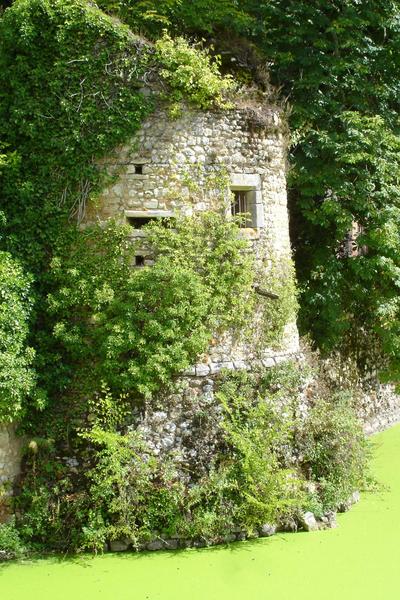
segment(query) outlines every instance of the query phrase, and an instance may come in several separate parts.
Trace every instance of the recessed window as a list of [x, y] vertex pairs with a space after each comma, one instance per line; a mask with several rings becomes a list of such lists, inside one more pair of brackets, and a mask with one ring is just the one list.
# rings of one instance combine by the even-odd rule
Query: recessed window
[[146, 230], [142, 231], [145, 226], [154, 222], [158, 222], [164, 226], [169, 227], [173, 226], [174, 218], [174, 212], [167, 210], [162, 210], [159, 209], [155, 210], [129, 210], [125, 211], [126, 222], [133, 228], [132, 237], [146, 237]]
[[132, 216], [128, 216], [127, 218], [129, 225], [130, 225], [135, 229], [140, 229], [144, 226], [153, 221], [158, 220], [158, 218], [156, 217], [152, 217]]
[[135, 258], [135, 265], [136, 267], [140, 267], [144, 266], [144, 263], [145, 259], [143, 255], [136, 255]]
[[241, 190], [233, 190], [233, 197], [231, 205], [231, 212], [233, 216], [247, 215], [245, 220], [244, 218], [240, 224], [240, 227], [244, 228], [248, 227], [252, 227], [251, 217], [249, 217], [250, 209], [249, 196], [247, 191]]
[[146, 225], [154, 221], [160, 222], [163, 226], [167, 227], [175, 222], [175, 218], [168, 216], [146, 216], [126, 216], [129, 225], [131, 225], [133, 229], [137, 230], [141, 229]]
[[141, 164], [134, 164], [135, 174], [142, 175], [143, 173], [143, 165]]

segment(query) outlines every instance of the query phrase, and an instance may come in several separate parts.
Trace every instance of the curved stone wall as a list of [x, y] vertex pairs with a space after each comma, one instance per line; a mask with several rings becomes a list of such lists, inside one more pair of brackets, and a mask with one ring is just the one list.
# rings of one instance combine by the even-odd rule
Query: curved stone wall
[[[259, 106], [257, 110], [262, 110], [262, 121], [254, 110], [245, 109], [211, 112], [185, 110], [179, 119], [173, 121], [163, 109], [159, 109], [146, 120], [142, 128], [128, 146], [121, 149], [108, 162], [109, 171], [117, 175], [117, 182], [102, 193], [97, 204], [87, 216], [88, 220], [114, 218], [133, 223], [132, 238], [143, 242], [141, 252], [143, 256], [142, 265], [152, 261], [142, 231], [137, 227], [141, 219], [169, 216], [179, 213], [186, 215], [207, 210], [225, 211], [229, 215], [231, 211], [232, 193], [244, 194], [251, 217], [241, 233], [251, 241], [259, 270], [267, 272], [272, 259], [291, 258], [286, 191], [286, 145], [279, 109]], [[209, 351], [187, 375], [203, 377], [215, 374], [222, 368], [248, 368], [256, 361], [264, 361], [267, 366], [286, 356], [291, 356], [300, 350], [296, 323], [288, 323], [280, 349], [261, 348], [256, 339], [261, 329], [256, 325], [260, 315], [254, 314], [253, 338], [247, 339], [234, 338], [227, 333], [215, 340]]]

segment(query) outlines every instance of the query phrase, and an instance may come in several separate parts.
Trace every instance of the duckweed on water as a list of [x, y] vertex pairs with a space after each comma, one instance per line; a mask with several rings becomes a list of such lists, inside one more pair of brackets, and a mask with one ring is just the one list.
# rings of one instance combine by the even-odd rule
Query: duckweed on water
[[372, 600], [397, 598], [400, 581], [398, 547], [400, 536], [400, 521], [398, 517], [400, 502], [400, 424], [390, 430], [376, 436], [374, 471], [383, 486], [379, 493], [364, 495], [361, 502], [348, 513], [339, 516], [339, 528], [315, 533], [282, 534], [272, 538], [206, 549], [146, 554], [105, 555], [94, 558], [81, 557], [76, 559], [46, 559], [22, 563], [4, 564], [0, 569], [0, 584], [1, 596], [16, 600], [74, 600], [103, 600], [244, 600], [295, 600]]

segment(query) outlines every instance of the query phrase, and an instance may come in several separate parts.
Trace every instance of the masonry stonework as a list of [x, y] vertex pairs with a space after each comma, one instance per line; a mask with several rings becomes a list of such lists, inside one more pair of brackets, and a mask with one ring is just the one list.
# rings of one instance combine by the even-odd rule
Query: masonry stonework
[[[152, 259], [139, 223], [150, 219], [173, 216], [178, 214], [187, 215], [208, 210], [223, 211], [229, 219], [233, 194], [237, 192], [245, 196], [249, 218], [241, 232], [251, 243], [260, 271], [267, 271], [270, 259], [291, 258], [288, 220], [286, 186], [286, 147], [279, 110], [264, 107], [261, 120], [259, 113], [248, 109], [238, 109], [218, 112], [184, 111], [180, 119], [172, 120], [162, 108], [152, 114], [129, 145], [121, 149], [108, 164], [109, 172], [117, 174], [117, 181], [104, 192], [88, 216], [90, 220], [114, 217], [132, 224], [132, 237], [138, 245], [137, 254], [142, 256], [141, 264], [150, 264]], [[204, 377], [214, 374], [222, 368], [247, 368], [255, 361], [263, 361], [269, 366], [284, 357], [296, 354], [300, 350], [296, 324], [292, 322], [287, 324], [284, 338], [279, 348], [260, 348], [254, 340], [233, 339], [229, 332], [218, 338], [188, 375]], [[258, 316], [254, 314], [255, 330]]]
[[21, 457], [22, 441], [16, 434], [14, 425], [0, 425], [0, 523], [8, 519], [9, 513], [9, 498], [12, 492], [12, 485], [19, 474]]
[[[251, 242], [259, 267], [267, 269], [271, 257], [291, 259], [288, 220], [286, 185], [286, 144], [279, 110], [272, 107], [259, 107], [255, 109], [239, 109], [211, 112], [185, 110], [179, 119], [171, 120], [165, 110], [159, 109], [149, 116], [134, 139], [107, 161], [108, 170], [117, 177], [115, 183], [104, 191], [88, 216], [88, 220], [116, 218], [123, 222], [133, 223], [132, 238], [138, 245], [137, 253], [143, 256], [143, 264], [151, 264], [151, 255], [139, 224], [149, 218], [172, 217], [177, 214], [188, 215], [207, 210], [225, 211], [229, 218], [232, 192], [239, 191], [247, 194], [250, 218], [242, 232]], [[214, 392], [218, 372], [222, 369], [252, 369], [259, 366], [268, 367], [292, 358], [301, 360], [296, 323], [287, 323], [284, 339], [280, 348], [261, 348], [257, 342], [257, 314], [254, 314], [253, 340], [234, 339], [228, 331], [214, 341], [206, 354], [180, 378], [177, 391], [144, 415], [140, 428], [155, 454], [172, 453], [182, 465], [193, 464], [198, 472], [206, 468], [212, 457], [214, 435], [218, 428], [219, 414]], [[366, 394], [360, 412], [369, 433], [395, 421], [400, 406], [399, 399], [381, 387], [376, 394]], [[221, 174], [227, 192], [225, 202], [221, 201]], [[197, 417], [203, 415], [200, 429]]]
[[[230, 218], [235, 195], [243, 200], [250, 216], [239, 233], [249, 240], [256, 259], [256, 267], [259, 272], [268, 272], [271, 260], [282, 259], [291, 260], [286, 189], [286, 144], [279, 110], [272, 107], [259, 107], [255, 109], [238, 109], [210, 112], [185, 110], [179, 119], [172, 120], [164, 109], [159, 109], [150, 116], [131, 143], [118, 151], [107, 163], [108, 170], [117, 176], [114, 184], [104, 191], [87, 219], [105, 221], [111, 217], [132, 224], [132, 238], [137, 244], [137, 254], [142, 256], [141, 264], [151, 264], [151, 250], [146, 248], [146, 239], [140, 227], [140, 220], [173, 216], [179, 214], [186, 216], [208, 210], [218, 211]], [[260, 310], [254, 313], [251, 335], [244, 338], [228, 331], [216, 338], [196, 365], [183, 374], [176, 386], [176, 392], [148, 407], [139, 428], [156, 455], [172, 453], [182, 475], [188, 465], [198, 473], [207, 471], [218, 441], [220, 407], [213, 395], [219, 371], [272, 366], [278, 362], [299, 355], [299, 339], [295, 322], [288, 323], [280, 348], [265, 348], [260, 341], [262, 310], [267, 300], [260, 300]]]
[[[286, 191], [286, 146], [279, 109], [271, 107], [257, 107], [214, 112], [184, 110], [179, 120], [170, 119], [166, 110], [160, 108], [148, 117], [134, 139], [126, 146], [117, 150], [105, 163], [114, 181], [87, 210], [86, 222], [114, 218], [132, 226], [132, 237], [141, 265], [152, 264], [152, 259], [141, 224], [150, 219], [187, 215], [208, 210], [223, 211], [229, 219], [235, 192], [241, 202], [245, 201], [249, 216], [241, 232], [251, 243], [258, 270], [268, 270], [273, 259], [291, 260]], [[219, 405], [214, 396], [217, 375], [223, 369], [251, 370], [257, 367], [269, 367], [291, 358], [301, 360], [296, 322], [287, 323], [284, 338], [279, 348], [264, 348], [258, 343], [257, 336], [259, 314], [254, 314], [253, 339], [234, 337], [229, 331], [215, 339], [207, 353], [176, 382], [176, 392], [158, 400], [145, 410], [139, 428], [156, 455], [172, 453], [183, 475], [188, 464], [199, 473], [206, 472], [214, 453], [221, 414]], [[400, 418], [400, 399], [389, 386], [378, 388], [364, 395], [360, 412], [368, 433], [381, 429]], [[0, 426], [0, 485], [9, 489], [19, 473], [22, 444], [12, 425]], [[7, 515], [7, 498], [2, 502], [0, 495], [0, 523]]]

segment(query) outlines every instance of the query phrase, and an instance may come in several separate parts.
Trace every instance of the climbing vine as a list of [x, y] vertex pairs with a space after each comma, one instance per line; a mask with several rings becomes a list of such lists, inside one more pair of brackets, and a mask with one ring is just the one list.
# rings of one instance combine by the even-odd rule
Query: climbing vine
[[82, 217], [86, 200], [99, 189], [104, 175], [97, 160], [109, 153], [135, 132], [150, 107], [149, 100], [139, 93], [145, 71], [146, 45], [123, 25], [105, 15], [90, 3], [82, 1], [19, 0], [3, 14], [1, 21], [0, 72], [0, 135], [7, 151], [17, 152], [19, 160], [18, 170], [11, 173], [7, 170], [2, 177], [2, 206], [7, 215], [7, 248], [20, 256], [36, 271], [45, 268], [51, 246], [63, 230], [68, 215]]
[[30, 291], [31, 280], [23, 271], [21, 267], [8, 253], [0, 252], [0, 422], [8, 422], [21, 417], [25, 404], [26, 397], [33, 391], [35, 382], [35, 374], [32, 366], [34, 351], [27, 343], [30, 314], [32, 310], [32, 299]]
[[222, 109], [233, 106], [226, 99], [227, 94], [235, 89], [234, 81], [231, 75], [221, 76], [220, 71], [221, 59], [217, 56], [212, 60], [208, 49], [191, 46], [184, 38], [180, 37], [173, 40], [165, 31], [163, 37], [156, 41], [155, 46], [158, 58], [162, 66], [160, 73], [163, 78], [169, 85], [168, 99], [171, 103], [170, 109], [172, 116], [178, 116], [180, 110], [179, 105], [184, 99], [203, 109], [214, 107]]
[[[267, 91], [272, 83], [279, 89], [281, 99], [290, 103], [289, 119], [292, 141], [290, 152], [289, 193], [292, 231], [297, 275], [300, 285], [300, 327], [302, 334], [311, 334], [314, 344], [326, 354], [336, 350], [357, 361], [362, 376], [366, 363], [369, 370], [377, 368], [381, 376], [396, 382], [399, 376], [398, 290], [399, 188], [399, 98], [397, 76], [400, 49], [399, 42], [400, 3], [396, 0], [340, 0], [336, 2], [287, 0], [272, 0], [256, 2], [252, 0], [215, 2], [211, 0], [145, 0], [139, 3], [128, 0], [102, 0], [104, 8], [119, 15], [132, 27], [146, 30], [150, 36], [158, 36], [162, 28], [168, 27], [170, 32], [205, 38], [223, 56], [222, 69], [239, 74], [242, 81], [256, 81]], [[354, 221], [365, 230], [360, 243], [369, 248], [369, 252], [349, 260], [339, 260], [338, 249]]]
[[[363, 482], [365, 465], [362, 460], [360, 428], [338, 403], [334, 411], [328, 401], [310, 414], [313, 438], [295, 431], [290, 415], [277, 411], [277, 385], [261, 375], [251, 382], [245, 373], [222, 382], [218, 391], [220, 420], [215, 458], [202, 478], [192, 471], [184, 481], [172, 461], [154, 454], [137, 427], [151, 399], [160, 392], [172, 393], [178, 375], [195, 362], [207, 348], [214, 333], [227, 328], [244, 330], [255, 304], [255, 267], [248, 244], [238, 236], [237, 222], [214, 212], [147, 227], [147, 237], [156, 261], [153, 267], [132, 268], [134, 252], [126, 230], [112, 222], [79, 229], [87, 205], [110, 180], [102, 160], [131, 138], [154, 105], [155, 96], [147, 93], [154, 84], [175, 112], [183, 100], [199, 108], [226, 108], [234, 86], [232, 76], [220, 76], [221, 60], [205, 50], [165, 34], [153, 45], [85, 0], [17, 0], [0, 16], [0, 166], [1, 204], [4, 217], [0, 245], [1, 302], [0, 307], [0, 420], [21, 418], [20, 429], [31, 437], [24, 460], [23, 491], [17, 500], [18, 528], [28, 542], [57, 549], [102, 549], [106, 542], [128, 535], [137, 546], [157, 532], [216, 541], [232, 526], [253, 534], [267, 519], [278, 523], [291, 518], [314, 502], [322, 511], [333, 506]], [[295, 313], [294, 279], [290, 263], [270, 263], [271, 292], [281, 300], [264, 311], [263, 332], [269, 343], [279, 345], [287, 319]], [[350, 165], [373, 167], [369, 155], [371, 140], [380, 142], [383, 154], [395, 154], [397, 140], [375, 118], [367, 122], [372, 132], [365, 155], [352, 151], [353, 129], [359, 130], [357, 117], [348, 113], [342, 117], [350, 151], [340, 159]], [[156, 11], [147, 3], [103, 2], [133, 20], [139, 8], [153, 33], [169, 22], [177, 2], [162, 2]], [[198, 15], [194, 15], [180, 2], [181, 18], [193, 28], [207, 28], [208, 1], [200, 1]], [[227, 23], [227, 8], [233, 8], [241, 28], [254, 23], [231, 1], [212, 9], [218, 23]], [[332, 441], [342, 444], [343, 430], [356, 447], [350, 458], [353, 469], [343, 468], [344, 450], [334, 457]], [[390, 301], [381, 311], [383, 330], [397, 310], [391, 279], [388, 284]], [[11, 526], [1, 532], [17, 550], [18, 540]], [[293, 459], [287, 447], [299, 455], [303, 447], [306, 464]], [[396, 228], [392, 227], [386, 240], [393, 251]], [[284, 392], [297, 396], [296, 380], [290, 377], [291, 385]], [[310, 479], [316, 484], [312, 499], [305, 482]], [[372, 206], [379, 212], [387, 190]], [[335, 477], [330, 479], [329, 466], [335, 464]], [[326, 143], [328, 156], [338, 149]], [[321, 453], [314, 448], [322, 434]], [[369, 187], [365, 181], [360, 186], [360, 195]], [[340, 226], [349, 221], [351, 210]], [[332, 211], [335, 203], [324, 203]]]

